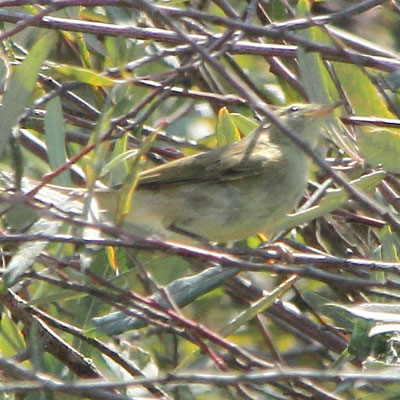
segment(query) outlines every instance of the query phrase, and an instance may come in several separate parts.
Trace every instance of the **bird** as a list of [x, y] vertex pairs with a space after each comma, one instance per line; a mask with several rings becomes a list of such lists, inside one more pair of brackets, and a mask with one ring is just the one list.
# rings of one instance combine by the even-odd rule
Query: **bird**
[[[155, 233], [167, 236], [175, 234], [188, 237], [204, 239], [211, 242], [232, 242], [262, 233], [269, 235], [275, 233], [280, 221], [297, 206], [306, 188], [310, 166], [310, 159], [278, 125], [272, 123], [264, 128], [256, 130], [237, 142], [173, 161], [141, 172], [138, 177], [138, 183], [133, 195], [131, 209], [124, 219], [124, 226], [141, 228], [146, 234]], [[295, 134], [299, 139], [315, 149], [323, 127], [324, 119], [338, 105], [304, 104], [293, 104], [276, 109], [275, 114], [283, 124]], [[114, 189], [95, 189], [94, 194], [100, 208], [112, 216], [117, 214], [119, 190]]]

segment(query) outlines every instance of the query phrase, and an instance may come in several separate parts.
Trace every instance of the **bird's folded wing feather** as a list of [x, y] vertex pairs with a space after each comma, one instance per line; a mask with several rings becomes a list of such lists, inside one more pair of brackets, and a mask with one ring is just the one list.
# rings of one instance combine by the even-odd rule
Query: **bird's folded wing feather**
[[261, 149], [255, 148], [250, 151], [249, 143], [241, 141], [235, 145], [224, 148], [218, 148], [210, 151], [185, 158], [142, 172], [139, 177], [139, 188], [156, 188], [168, 185], [174, 185], [215, 181], [229, 181], [245, 177], [253, 176], [258, 174], [272, 163], [278, 160], [279, 154], [272, 149], [266, 155], [265, 148]]

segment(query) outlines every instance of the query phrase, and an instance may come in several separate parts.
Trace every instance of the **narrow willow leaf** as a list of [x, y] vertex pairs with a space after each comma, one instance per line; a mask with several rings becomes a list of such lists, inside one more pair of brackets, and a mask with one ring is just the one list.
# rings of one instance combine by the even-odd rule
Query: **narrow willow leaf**
[[[139, 150], [136, 149], [132, 150], [128, 150], [129, 135], [123, 135], [115, 141], [114, 149], [113, 149], [110, 163], [101, 171], [101, 177], [105, 169], [109, 168], [110, 175], [109, 182], [109, 187], [114, 187], [122, 183], [124, 178], [129, 171], [128, 164], [127, 160], [131, 157], [135, 156]], [[115, 159], [119, 161], [115, 164], [111, 165]]]
[[[19, 279], [32, 265], [43, 250], [47, 245], [47, 241], [34, 241], [32, 242], [27, 242], [21, 245], [15, 255], [11, 259], [7, 267], [8, 269], [4, 277], [4, 283], [5, 287], [12, 287]], [[43, 218], [38, 220], [29, 230], [29, 234], [37, 234], [52, 235], [56, 234], [61, 225], [61, 221], [53, 220], [47, 220]]]
[[[46, 142], [50, 166], [52, 170], [55, 170], [67, 161], [67, 157], [65, 149], [65, 136], [64, 121], [61, 102], [58, 96], [48, 102], [46, 108], [46, 113], [44, 121]], [[71, 186], [72, 183], [69, 177], [69, 171], [64, 171], [55, 177], [55, 183], [66, 186]]]
[[114, 86], [116, 82], [114, 79], [107, 77], [103, 76], [99, 73], [93, 70], [86, 68], [68, 65], [54, 64], [51, 66], [54, 70], [68, 78], [76, 80], [80, 82], [95, 86]]
[[[296, 227], [302, 224], [321, 217], [345, 205], [349, 198], [349, 196], [346, 190], [342, 188], [343, 189], [336, 189], [329, 192], [323, 197], [317, 205], [306, 210], [286, 216], [279, 226], [279, 230], [284, 230]], [[384, 177], [386, 173], [379, 171], [365, 175], [358, 179], [350, 182], [354, 187], [361, 191], [370, 191], [378, 185]]]
[[[308, 96], [311, 101], [322, 104], [329, 104], [330, 100], [329, 91], [332, 90], [332, 84], [328, 73], [319, 54], [315, 52], [308, 52], [303, 48], [299, 46], [297, 53], [298, 62], [302, 81]], [[300, 0], [297, 5], [298, 16], [304, 16], [309, 14], [310, 4], [309, 0]], [[314, 40], [317, 33], [317, 28], [314, 27], [300, 31], [300, 35], [304, 38], [310, 40]]]
[[[176, 305], [179, 307], [183, 307], [188, 304], [219, 286], [227, 279], [233, 276], [239, 271], [235, 268], [212, 267], [196, 275], [184, 278], [178, 279], [167, 285], [166, 289]], [[114, 312], [104, 316], [92, 319], [91, 323], [96, 327], [89, 331], [90, 333], [99, 332], [109, 335], [115, 335], [120, 334], [128, 330], [144, 328], [147, 324], [139, 318], [129, 316], [122, 312]], [[163, 294], [157, 293], [151, 297], [160, 305], [167, 306]]]
[[[306, 51], [306, 49], [299, 47], [297, 51], [298, 62], [301, 76], [307, 95], [311, 101], [322, 104], [330, 104], [338, 100], [338, 93], [326, 68], [319, 53]], [[326, 117], [326, 122], [325, 127], [335, 144], [343, 150], [350, 156], [355, 159], [360, 159], [358, 152], [353, 142], [350, 137], [346, 132], [345, 126], [334, 116], [338, 116], [340, 111], [336, 110], [332, 115]], [[317, 27], [313, 27], [299, 32], [307, 40], [323, 43], [329, 43], [330, 39], [323, 30]], [[308, 15], [310, 6], [309, 0], [300, 0], [297, 7], [300, 15]]]
[[101, 171], [106, 162], [105, 155], [108, 151], [108, 144], [102, 141], [104, 135], [106, 135], [110, 128], [110, 123], [114, 109], [111, 105], [111, 96], [108, 96], [102, 109], [101, 116], [93, 132], [91, 133], [88, 145], [93, 145], [95, 146], [94, 150], [84, 156], [83, 161], [83, 166], [85, 173], [87, 185], [88, 187], [92, 187], [98, 178]]
[[372, 322], [361, 319], [356, 319], [355, 321], [352, 335], [348, 345], [348, 350], [351, 355], [355, 355], [362, 360], [366, 358], [372, 352], [374, 344], [374, 339], [368, 336], [369, 331], [372, 326]]
[[376, 322], [395, 323], [400, 323], [400, 304], [388, 303], [366, 303], [362, 304], [350, 305], [330, 304], [330, 306], [334, 307], [338, 307], [344, 309], [352, 315], [356, 317]]
[[[4, 276], [2, 285], [4, 289], [15, 284], [24, 273], [32, 266], [36, 259], [47, 245], [47, 240], [39, 241], [25, 242], [19, 246], [15, 255], [12, 257], [7, 266], [8, 269]], [[49, 207], [53, 207], [55, 213], [57, 209], [63, 212], [82, 213], [83, 205], [82, 201], [71, 195], [69, 188], [55, 187], [48, 185], [39, 190], [35, 197], [38, 200]], [[27, 210], [31, 210], [22, 203], [6, 203], [5, 199], [8, 188], [12, 187], [12, 180], [10, 176], [0, 181], [0, 192], [4, 191], [3, 198], [5, 203], [13, 206], [7, 212], [13, 214], [13, 218], [18, 224], [18, 213], [20, 219], [19, 224], [23, 225], [28, 214], [30, 218], [37, 217], [34, 213], [22, 213], [20, 208], [24, 205]], [[27, 233], [32, 234], [55, 235], [59, 230], [62, 224], [62, 220], [40, 218], [30, 227]], [[39, 183], [25, 177], [22, 181], [22, 190], [25, 194], [35, 187]], [[13, 213], [14, 208], [18, 211]], [[3, 172], [5, 178], [7, 174]]]
[[1, 155], [12, 132], [12, 128], [16, 125], [25, 108], [29, 103], [31, 95], [35, 87], [41, 66], [52, 46], [53, 35], [46, 34], [37, 41], [30, 51], [21, 65], [15, 68], [14, 72], [8, 84], [2, 100], [2, 106], [0, 110], [0, 155]]
[[385, 225], [380, 231], [379, 237], [382, 248], [381, 247], [382, 255], [382, 259], [389, 262], [389, 261], [398, 262], [399, 260], [398, 250], [400, 246], [399, 238], [395, 231], [394, 233], [389, 225]]
[[292, 276], [287, 279], [267, 295], [261, 298], [254, 303], [245, 311], [233, 320], [223, 329], [221, 333], [224, 337], [232, 334], [237, 331], [240, 327], [244, 325], [250, 321], [256, 316], [264, 311], [268, 308], [278, 299], [285, 293], [292, 288], [294, 283], [297, 279], [297, 276]]
[[353, 318], [346, 311], [341, 308], [331, 307], [331, 299], [323, 296], [315, 292], [310, 290], [303, 293], [302, 295], [307, 304], [317, 311], [321, 314], [327, 317], [333, 321], [336, 325], [348, 329], [352, 329], [353, 325]]
[[145, 156], [150, 149], [151, 145], [158, 135], [158, 131], [155, 131], [147, 137], [145, 141], [141, 147], [131, 166], [129, 171], [123, 183], [117, 200], [118, 204], [115, 219], [116, 224], [118, 225], [122, 223], [126, 215], [128, 215], [132, 206], [132, 198], [138, 182], [139, 167], [141, 159]]
[[[124, 175], [125, 177], [127, 172], [126, 169], [126, 161], [138, 155], [139, 151], [138, 149], [132, 149], [134, 150], [129, 150], [122, 153], [112, 158], [110, 162], [104, 166], [102, 170], [101, 171], [100, 177], [102, 177], [112, 172], [116, 169], [118, 169], [117, 170], [121, 168], [120, 174], [116, 175], [120, 178], [123, 172], [125, 173]], [[120, 182], [113, 182], [114, 184], [110, 186], [117, 186], [115, 185], [122, 183]]]

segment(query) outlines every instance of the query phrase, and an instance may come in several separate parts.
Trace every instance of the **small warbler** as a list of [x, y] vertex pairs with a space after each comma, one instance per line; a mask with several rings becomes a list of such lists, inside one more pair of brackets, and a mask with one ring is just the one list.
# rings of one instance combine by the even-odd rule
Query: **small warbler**
[[[255, 131], [236, 143], [184, 158], [141, 172], [138, 185], [134, 193], [132, 206], [129, 214], [125, 218], [125, 223], [144, 228], [148, 232], [166, 233], [172, 231], [217, 242], [225, 242], [239, 240], [262, 232], [269, 234], [274, 233], [279, 221], [296, 207], [306, 187], [310, 162], [309, 157], [274, 123], [260, 131]], [[302, 140], [315, 149], [325, 118], [336, 106], [324, 106], [317, 104], [294, 104], [275, 111], [278, 118]], [[112, 215], [116, 214], [118, 190], [101, 190], [93, 192], [101, 208]]]

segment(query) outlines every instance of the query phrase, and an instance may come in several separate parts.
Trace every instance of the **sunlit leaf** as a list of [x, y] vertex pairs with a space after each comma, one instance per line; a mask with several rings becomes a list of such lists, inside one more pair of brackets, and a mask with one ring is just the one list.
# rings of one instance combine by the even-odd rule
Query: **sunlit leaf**
[[333, 63], [335, 72], [339, 79], [341, 85], [350, 101], [351, 105], [354, 110], [356, 115], [372, 117], [375, 116], [385, 118], [392, 118], [394, 117], [379, 94], [374, 86], [358, 66], [346, 63], [337, 63]]
[[218, 146], [222, 146], [231, 144], [239, 140], [240, 140], [240, 135], [238, 130], [226, 108], [221, 108], [218, 113], [218, 116], [216, 130], [216, 135], [218, 143]]
[[59, 73], [70, 79], [76, 80], [80, 82], [95, 86], [114, 86], [116, 82], [114, 79], [104, 76], [97, 72], [93, 70], [86, 68], [68, 65], [62, 64], [53, 64], [52, 68]]
[[399, 156], [400, 152], [400, 133], [396, 130], [392, 129], [374, 128], [363, 128], [358, 143], [362, 155], [370, 165], [375, 166], [381, 165], [387, 172], [400, 173], [400, 160]]

